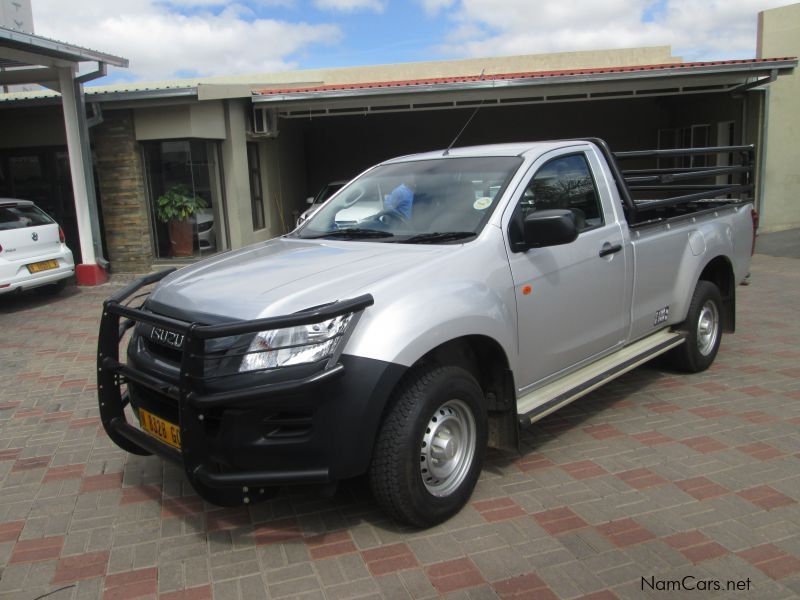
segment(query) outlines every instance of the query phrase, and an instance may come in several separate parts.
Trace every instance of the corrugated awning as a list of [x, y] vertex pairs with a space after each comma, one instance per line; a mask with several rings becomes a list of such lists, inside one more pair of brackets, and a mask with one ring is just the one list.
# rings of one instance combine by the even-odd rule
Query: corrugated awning
[[122, 67], [128, 67], [128, 59], [24, 32], [0, 27], [0, 85], [38, 84], [53, 87], [58, 80], [57, 68], [74, 67], [86, 62], [93, 62], [98, 64], [97, 72], [104, 73], [107, 65]]
[[397, 81], [363, 82], [358, 83], [265, 89], [254, 91], [252, 99], [255, 107], [265, 111], [274, 107], [281, 118], [296, 118], [462, 108], [476, 105], [493, 106], [672, 95], [740, 91], [768, 83], [780, 74], [789, 72], [798, 64], [795, 57], [661, 64], [461, 76]]
[[689, 73], [696, 74], [703, 74], [738, 71], [767, 70], [773, 68], [783, 69], [792, 68], [798, 63], [796, 57], [753, 59], [701, 62], [672, 63], [653, 65], [630, 66], [510, 73], [407, 80], [325, 85], [308, 87], [255, 90], [253, 96], [276, 96], [346, 91], [358, 91], [397, 88], [415, 88], [431, 86], [444, 86], [448, 84], [481, 83], [488, 85], [504, 82], [532, 80], [540, 79], [549, 80], [564, 78], [595, 79], [611, 75], [620, 75], [624, 77], [681, 75]]

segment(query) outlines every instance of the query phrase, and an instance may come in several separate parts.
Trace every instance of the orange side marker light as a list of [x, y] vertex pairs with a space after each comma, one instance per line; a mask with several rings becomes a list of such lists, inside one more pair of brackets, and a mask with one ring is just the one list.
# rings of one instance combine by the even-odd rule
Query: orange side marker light
[[532, 287], [529, 285], [525, 285], [524, 287], [523, 285], [522, 291], [523, 295], [527, 295], [531, 294], [532, 290]]

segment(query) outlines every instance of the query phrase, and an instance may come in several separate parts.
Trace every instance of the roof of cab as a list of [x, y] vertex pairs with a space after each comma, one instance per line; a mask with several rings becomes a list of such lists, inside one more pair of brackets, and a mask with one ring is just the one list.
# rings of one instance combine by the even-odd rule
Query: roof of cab
[[26, 206], [35, 204], [32, 201], [19, 199], [9, 198], [0, 198], [0, 205], [22, 205]]
[[557, 149], [577, 145], [582, 145], [589, 142], [581, 140], [557, 140], [553, 141], [509, 143], [471, 146], [451, 148], [445, 155], [444, 150], [440, 150], [403, 156], [387, 160], [382, 164], [441, 158], [483, 157], [494, 156], [522, 156], [529, 153], [534, 153], [538, 155]]

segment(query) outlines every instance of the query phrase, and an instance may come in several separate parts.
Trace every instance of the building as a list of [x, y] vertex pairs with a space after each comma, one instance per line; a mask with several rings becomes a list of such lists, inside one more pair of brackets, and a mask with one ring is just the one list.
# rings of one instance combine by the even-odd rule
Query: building
[[[761, 180], [760, 196], [764, 201], [761, 220], [764, 231], [775, 231], [800, 227], [800, 175], [798, 169], [800, 162], [800, 101], [800, 72], [796, 68], [793, 73], [781, 77], [761, 92], [766, 98], [762, 101], [765, 111], [762, 119], [763, 127], [762, 154], [764, 170]], [[795, 56], [800, 55], [800, 3], [765, 11], [759, 14], [758, 27], [757, 57], [773, 56], [779, 53]]]
[[[34, 33], [31, 0], [2, 0], [0, 3], [0, 27], [26, 33]], [[0, 85], [0, 93], [7, 93], [13, 91], [25, 91], [34, 89], [33, 86], [18, 86]], [[6, 67], [0, 65], [0, 72], [4, 71]]]
[[[184, 184], [209, 205], [194, 221], [196, 258], [271, 238], [292, 229], [296, 212], [305, 209], [305, 199], [331, 180], [351, 178], [370, 165], [391, 156], [446, 147], [478, 106], [477, 114], [458, 141], [458, 145], [585, 136], [603, 137], [617, 150], [754, 143], [766, 148], [767, 165], [757, 164], [757, 185], [763, 191], [762, 220], [770, 229], [800, 221], [800, 205], [786, 201], [783, 179], [797, 178], [790, 163], [772, 158], [787, 151], [791, 136], [775, 118], [798, 122], [790, 101], [800, 37], [797, 33], [797, 5], [762, 15], [759, 59], [685, 64], [666, 47], [656, 47], [321, 70], [86, 88], [95, 176], [103, 223], [105, 253], [114, 272], [141, 272], [172, 261], [167, 226], [156, 217], [155, 202], [174, 185]], [[55, 92], [18, 92], [0, 96], [0, 195], [24, 197], [45, 203], [64, 226], [73, 249], [78, 235], [70, 220], [71, 199], [63, 126]]]

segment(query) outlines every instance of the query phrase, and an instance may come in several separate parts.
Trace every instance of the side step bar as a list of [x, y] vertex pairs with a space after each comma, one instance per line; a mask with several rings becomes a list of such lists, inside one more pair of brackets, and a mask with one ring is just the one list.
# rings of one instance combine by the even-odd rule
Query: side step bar
[[657, 356], [685, 342], [686, 333], [663, 330], [623, 348], [601, 359], [525, 395], [519, 398], [517, 403], [520, 426], [526, 427], [562, 407]]

